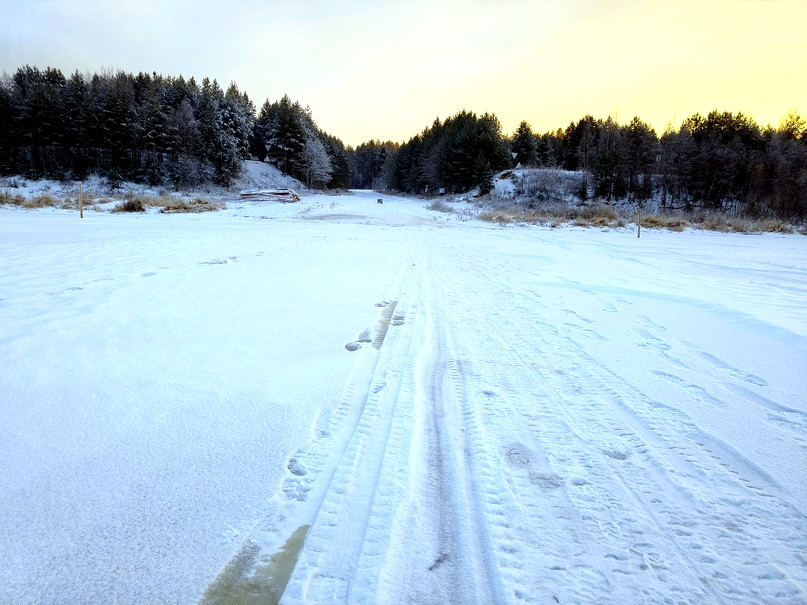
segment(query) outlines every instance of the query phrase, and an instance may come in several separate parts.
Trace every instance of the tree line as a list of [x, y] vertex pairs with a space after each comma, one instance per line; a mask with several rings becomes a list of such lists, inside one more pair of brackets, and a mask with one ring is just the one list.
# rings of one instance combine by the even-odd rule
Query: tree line
[[280, 100], [271, 104], [267, 99], [255, 121], [252, 151], [254, 156], [261, 160], [269, 161], [285, 173], [294, 177], [310, 187], [346, 188], [350, 186], [351, 166], [348, 151], [341, 140], [320, 130], [316, 125], [309, 108], [302, 108], [298, 101], [292, 102], [286, 94]]
[[121, 72], [86, 76], [77, 71], [67, 78], [59, 70], [48, 68], [43, 71], [27, 65], [0, 81], [0, 173], [21, 174], [29, 178], [83, 179], [90, 174], [99, 174], [114, 182], [130, 180], [154, 184], [173, 183], [182, 187], [211, 182], [227, 185], [239, 174], [242, 159], [248, 156], [255, 106], [233, 83], [225, 93], [217, 83], [206, 78], [199, 84], [192, 78], [188, 80], [141, 73], [136, 76]]
[[582, 199], [629, 200], [641, 203], [655, 196], [664, 208], [730, 210], [749, 214], [807, 218], [807, 124], [796, 112], [790, 112], [777, 128], [760, 126], [745, 114], [715, 111], [686, 118], [678, 129], [668, 128], [661, 136], [637, 116], [627, 124], [587, 115], [563, 128], [538, 135], [523, 121], [511, 136], [505, 136], [497, 116], [464, 111], [434, 123], [402, 144], [372, 140], [353, 148], [318, 128], [309, 109], [286, 96], [275, 102], [266, 101], [257, 113], [251, 99], [233, 83], [224, 91], [215, 81], [122, 72], [84, 75], [77, 71], [67, 78], [57, 69], [26, 66], [0, 79], [0, 175], [20, 174], [28, 178], [83, 179], [94, 173], [115, 182], [127, 180], [186, 187], [211, 182], [227, 186], [238, 177], [244, 159], [252, 157], [268, 161], [310, 187], [391, 189], [411, 193], [489, 191], [495, 172], [519, 165], [581, 171], [583, 175], [578, 195]]
[[478, 116], [474, 112], [462, 111], [442, 122], [437, 118], [432, 125], [400, 147], [389, 159], [385, 174], [388, 187], [408, 192], [466, 191], [477, 186], [484, 194], [492, 188], [494, 173], [512, 165], [507, 142], [503, 137], [501, 125], [495, 115], [489, 114]]
[[442, 122], [436, 118], [433, 125], [401, 145], [371, 141], [356, 148], [353, 154], [354, 169], [351, 186], [391, 189], [422, 194], [463, 191], [478, 187], [483, 194], [489, 189], [493, 173], [514, 166], [549, 168], [583, 172], [578, 197], [582, 200], [593, 198], [607, 201], [628, 200], [641, 204], [656, 195], [662, 208], [686, 210], [726, 210], [755, 216], [772, 215], [789, 218], [807, 218], [807, 122], [792, 110], [777, 128], [759, 126], [752, 118], [741, 113], [714, 111], [705, 116], [698, 114], [686, 118], [678, 129], [669, 128], [659, 137], [653, 128], [636, 116], [627, 124], [619, 124], [612, 118], [596, 119], [589, 114], [563, 128], [537, 135], [524, 120], [510, 137], [504, 137], [496, 116], [462, 111]]
[[347, 150], [340, 140], [317, 129], [309, 110], [291, 102], [287, 96], [275, 103], [266, 102], [257, 116], [252, 100], [233, 83], [224, 91], [215, 80], [205, 79], [199, 84], [196, 80], [141, 73], [135, 75], [122, 72], [85, 75], [77, 71], [67, 78], [57, 69], [26, 66], [0, 79], [0, 175], [20, 175], [34, 179], [82, 180], [90, 174], [101, 175], [114, 184], [126, 180], [159, 185], [192, 186], [211, 182], [227, 187], [239, 176], [244, 160], [253, 155], [274, 162], [280, 169], [311, 186], [349, 187], [350, 167]]
[[510, 142], [517, 161], [524, 165], [583, 171], [584, 177], [579, 195], [583, 200], [592, 195], [605, 200], [629, 199], [641, 202], [655, 195], [659, 198], [662, 208], [728, 210], [750, 215], [773, 215], [792, 218], [807, 218], [807, 122], [791, 110], [777, 128], [760, 126], [750, 117], [743, 114], [715, 110], [704, 116], [696, 114], [685, 119], [678, 129], [669, 128], [659, 137], [651, 127], [636, 116], [628, 125], [619, 125], [611, 118], [597, 120], [588, 115], [562, 129], [538, 135], [533, 133], [526, 122], [522, 122]]

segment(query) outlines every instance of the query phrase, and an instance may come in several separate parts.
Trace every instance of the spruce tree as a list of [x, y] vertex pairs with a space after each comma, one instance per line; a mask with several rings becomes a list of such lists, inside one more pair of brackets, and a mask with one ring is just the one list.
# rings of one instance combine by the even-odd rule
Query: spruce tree
[[532, 166], [536, 164], [537, 158], [537, 145], [536, 138], [529, 125], [526, 121], [522, 121], [513, 136], [510, 146], [511, 151], [516, 154], [515, 161], [523, 166]]

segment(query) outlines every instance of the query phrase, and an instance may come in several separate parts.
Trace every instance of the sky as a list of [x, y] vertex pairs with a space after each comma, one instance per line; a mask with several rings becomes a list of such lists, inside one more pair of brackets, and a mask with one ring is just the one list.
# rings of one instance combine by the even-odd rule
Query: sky
[[434, 122], [463, 110], [495, 113], [508, 135], [525, 119], [537, 133], [563, 127], [587, 114], [628, 123], [636, 114], [660, 132], [690, 115], [716, 109], [751, 114], [761, 125], [778, 123], [791, 109], [807, 114], [807, 0], [407, 0], [287, 0], [139, 0], [122, 3], [105, 0], [0, 0], [4, 24], [0, 31], [0, 72], [11, 74], [24, 65], [94, 73], [106, 70], [216, 79], [224, 89], [231, 81], [247, 92], [258, 110], [265, 100], [275, 101], [285, 94], [311, 108], [318, 127], [354, 146], [370, 139], [404, 142]]

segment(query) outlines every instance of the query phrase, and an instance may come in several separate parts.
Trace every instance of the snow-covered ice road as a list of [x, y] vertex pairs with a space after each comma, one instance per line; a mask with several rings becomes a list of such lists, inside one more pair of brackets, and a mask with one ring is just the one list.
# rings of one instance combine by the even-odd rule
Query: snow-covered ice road
[[[5, 212], [0, 233], [0, 306], [2, 461], [0, 602], [204, 602], [361, 603], [807, 603], [807, 240], [801, 236], [752, 236], [648, 231], [640, 241], [628, 231], [506, 228], [447, 220], [412, 200], [388, 198], [379, 206], [370, 192], [332, 198], [308, 197], [298, 206], [239, 206], [205, 217], [94, 217], [96, 233], [77, 232], [65, 215]], [[67, 364], [76, 345], [101, 378], [47, 377], [29, 357], [37, 352], [42, 363]], [[156, 361], [128, 371], [114, 369], [127, 345]], [[68, 531], [58, 505], [77, 511], [81, 532]], [[79, 244], [94, 268], [70, 272]], [[48, 321], [55, 317], [69, 334], [53, 343]], [[116, 517], [100, 498], [108, 498], [136, 521]], [[100, 321], [123, 324], [97, 333], [84, 330]], [[101, 386], [104, 374], [114, 378], [115, 390]]]

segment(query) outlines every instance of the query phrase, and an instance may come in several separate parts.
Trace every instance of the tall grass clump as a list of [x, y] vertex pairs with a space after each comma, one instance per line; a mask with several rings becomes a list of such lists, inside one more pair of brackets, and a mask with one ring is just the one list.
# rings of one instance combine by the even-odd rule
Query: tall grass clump
[[226, 207], [224, 204], [215, 202], [205, 198], [197, 197], [196, 199], [188, 201], [179, 199], [171, 198], [171, 202], [160, 209], [160, 213], [166, 214], [181, 213], [200, 213], [220, 210]]
[[133, 198], [118, 204], [110, 210], [110, 212], [117, 213], [124, 213], [145, 212], [146, 210], [142, 201], [137, 198]]
[[13, 206], [20, 207], [24, 207], [27, 200], [23, 195], [15, 193], [14, 194], [10, 193], [6, 189], [0, 196], [0, 204]]
[[429, 203], [426, 207], [427, 209], [444, 213], [451, 213], [453, 208], [440, 199], [438, 198]]

